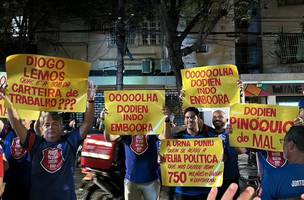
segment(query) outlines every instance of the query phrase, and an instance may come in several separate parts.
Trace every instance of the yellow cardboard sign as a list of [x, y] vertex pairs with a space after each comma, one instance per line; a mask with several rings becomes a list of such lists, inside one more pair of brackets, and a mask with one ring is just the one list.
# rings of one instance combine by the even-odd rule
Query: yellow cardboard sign
[[81, 61], [62, 58], [28, 54], [10, 55], [6, 60], [6, 65], [8, 81], [8, 93], [12, 102], [16, 108], [33, 110], [46, 111], [80, 112], [84, 112], [86, 107], [88, 76], [90, 67], [90, 63]]
[[229, 141], [231, 146], [238, 147], [245, 147], [280, 152], [278, 151], [283, 151], [283, 143], [284, 137], [286, 133], [293, 124], [293, 120], [297, 117], [298, 113], [298, 107], [286, 106], [271, 105], [261, 104], [236, 104], [231, 107], [230, 112], [230, 125], [232, 129], [232, 133], [229, 137]]
[[221, 138], [207, 138], [205, 139], [173, 139], [161, 141], [161, 145], [160, 152], [162, 161], [161, 164], [161, 170], [162, 184], [165, 186], [187, 186], [210, 187], [218, 187], [222, 186], [224, 165], [223, 161], [223, 146]]
[[[18, 109], [17, 112], [18, 113], [20, 118], [23, 119], [33, 120], [37, 120], [39, 116], [39, 111], [27, 110]], [[2, 99], [0, 99], [0, 118], [8, 118], [7, 113], [7, 108], [5, 108], [5, 101]], [[7, 85], [7, 80], [6, 73], [4, 72], [0, 72], [0, 84], [2, 87], [6, 87], [4, 86]]]
[[219, 65], [217, 66], [210, 66], [187, 69], [181, 70], [183, 86], [183, 90], [185, 90], [185, 97], [183, 100], [183, 107], [186, 108], [190, 106], [199, 107], [228, 107], [233, 104], [240, 102], [240, 92], [237, 83], [239, 79], [237, 68], [235, 65]]
[[105, 106], [109, 113], [104, 122], [107, 133], [115, 135], [127, 135], [150, 134], [159, 134], [163, 132], [164, 116], [162, 110], [164, 106], [165, 100], [165, 91], [157, 90], [135, 90], [129, 91], [124, 90], [124, 91], [104, 91], [105, 101]]

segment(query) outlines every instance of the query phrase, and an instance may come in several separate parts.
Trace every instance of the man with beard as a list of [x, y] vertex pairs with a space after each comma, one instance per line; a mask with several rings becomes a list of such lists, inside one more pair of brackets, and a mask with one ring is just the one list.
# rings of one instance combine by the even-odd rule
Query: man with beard
[[217, 200], [218, 199], [220, 199], [227, 189], [231, 183], [235, 183], [238, 184], [240, 176], [238, 164], [238, 154], [245, 153], [246, 150], [243, 148], [238, 148], [230, 147], [229, 142], [229, 131], [226, 131], [226, 125], [228, 121], [228, 119], [225, 112], [221, 110], [217, 110], [213, 112], [212, 122], [214, 126], [214, 130], [210, 129], [208, 133], [209, 137], [218, 137], [222, 139], [223, 140], [224, 152], [224, 167], [223, 184], [218, 190]]
[[[163, 135], [160, 135], [160, 139], [199, 139], [208, 137], [208, 134], [207, 134], [210, 129], [211, 128], [205, 125], [204, 126], [202, 119], [200, 119], [199, 114], [200, 114], [198, 109], [194, 107], [189, 107], [185, 109], [184, 114], [184, 128], [181, 128], [181, 130], [177, 132], [172, 132], [171, 126], [170, 125], [169, 120], [165, 120], [165, 126]], [[210, 188], [206, 187], [180, 187], [180, 186], [175, 188], [175, 192], [176, 200], [198, 200], [207, 199]]]

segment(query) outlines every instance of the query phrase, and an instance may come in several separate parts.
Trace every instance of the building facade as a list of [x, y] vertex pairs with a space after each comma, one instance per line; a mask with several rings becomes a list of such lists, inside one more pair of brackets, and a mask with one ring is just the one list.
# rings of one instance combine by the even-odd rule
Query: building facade
[[[304, 1], [286, 0], [280, 0], [278, 1], [261, 1], [258, 9], [253, 13], [258, 17], [253, 18], [252, 24], [258, 25], [256, 31], [251, 30], [249, 38], [256, 40], [257, 46], [256, 52], [260, 53], [256, 56], [249, 53], [249, 57], [257, 57], [255, 63], [258, 67], [250, 73], [241, 74], [241, 79], [247, 84], [246, 91], [247, 98], [249, 102], [255, 102], [272, 104], [291, 105], [297, 105], [298, 100], [303, 98], [304, 84], [304, 19], [303, 17]], [[254, 73], [259, 71], [264, 73]]]

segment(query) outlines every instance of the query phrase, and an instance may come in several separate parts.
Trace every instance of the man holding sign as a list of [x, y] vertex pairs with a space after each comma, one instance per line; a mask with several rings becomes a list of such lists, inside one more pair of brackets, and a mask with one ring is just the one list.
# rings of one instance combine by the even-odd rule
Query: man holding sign
[[[159, 195], [160, 187], [160, 183], [158, 179], [158, 165], [157, 160], [158, 156], [157, 151], [157, 145], [158, 137], [155, 135], [122, 135], [124, 136], [116, 135], [110, 135], [105, 129], [104, 133], [105, 139], [110, 142], [115, 141], [121, 140], [124, 144], [125, 156], [126, 172], [124, 184], [124, 192], [125, 200], [140, 200], [143, 198], [146, 200], [157, 200]], [[104, 120], [106, 115], [106, 110], [103, 110], [101, 115]]]
[[96, 89], [91, 82], [89, 86], [87, 96], [87, 105], [83, 124], [81, 125], [79, 129], [63, 136], [63, 129], [62, 118], [58, 113], [52, 112], [46, 112], [41, 115], [39, 128], [43, 137], [37, 135], [32, 131], [26, 129], [20, 121], [19, 117], [10, 100], [6, 95], [5, 99], [8, 105], [8, 113], [9, 121], [19, 137], [21, 145], [27, 149], [31, 156], [32, 160], [31, 185], [30, 198], [32, 200], [55, 200], [76, 200], [73, 174], [74, 176], [74, 169], [75, 157], [78, 147], [93, 125], [94, 119], [94, 101]]
[[[160, 183], [158, 179], [158, 170], [159, 168], [157, 160], [158, 156], [157, 146], [158, 136], [154, 135], [162, 131], [164, 118], [161, 114], [165, 95], [164, 91], [151, 90], [141, 91], [132, 90], [134, 91], [109, 91], [105, 92], [105, 105], [109, 112], [105, 120], [105, 137], [107, 141], [115, 141], [119, 139], [124, 143], [126, 172], [124, 185], [125, 199], [128, 200], [139, 200], [143, 199], [148, 200], [157, 200], [159, 195], [160, 187]], [[106, 117], [103, 112], [102, 117], [102, 118]]]
[[246, 148], [234, 148], [230, 146], [229, 141], [229, 132], [226, 131], [226, 125], [228, 121], [228, 119], [225, 112], [221, 110], [217, 110], [213, 112], [212, 118], [212, 122], [214, 126], [215, 130], [211, 129], [211, 131], [207, 134], [211, 137], [218, 137], [222, 139], [224, 147], [224, 176], [223, 185], [219, 188], [218, 197], [221, 197], [232, 182], [238, 184], [240, 175], [239, 171], [238, 162], [238, 154], [241, 154], [246, 152]]
[[[163, 134], [164, 139], [197, 139], [204, 138], [208, 137], [209, 127], [204, 125], [203, 126], [200, 131], [199, 124], [199, 111], [197, 108], [193, 107], [189, 107], [185, 109], [184, 114], [184, 122], [186, 126], [186, 130], [181, 131], [176, 133], [172, 136], [171, 128], [169, 123], [166, 123], [164, 131], [164, 136]], [[176, 197], [177, 200], [189, 200], [187, 199], [196, 200], [207, 199], [208, 194], [211, 188], [207, 187], [176, 187], [175, 191]]]

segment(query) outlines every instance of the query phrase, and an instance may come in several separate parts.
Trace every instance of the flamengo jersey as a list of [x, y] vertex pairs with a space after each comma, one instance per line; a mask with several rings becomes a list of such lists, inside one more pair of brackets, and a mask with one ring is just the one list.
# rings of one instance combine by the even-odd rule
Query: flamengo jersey
[[76, 200], [76, 197], [74, 185], [74, 179], [73, 177], [75, 169], [75, 158], [77, 149], [80, 144], [82, 140], [79, 133], [79, 130], [75, 130], [67, 135], [61, 137], [60, 141], [56, 142], [48, 142], [43, 138], [39, 136], [32, 132], [28, 132], [26, 141], [24, 145], [29, 151], [31, 155], [32, 161], [32, 180], [30, 196], [30, 200], [55, 200]]

